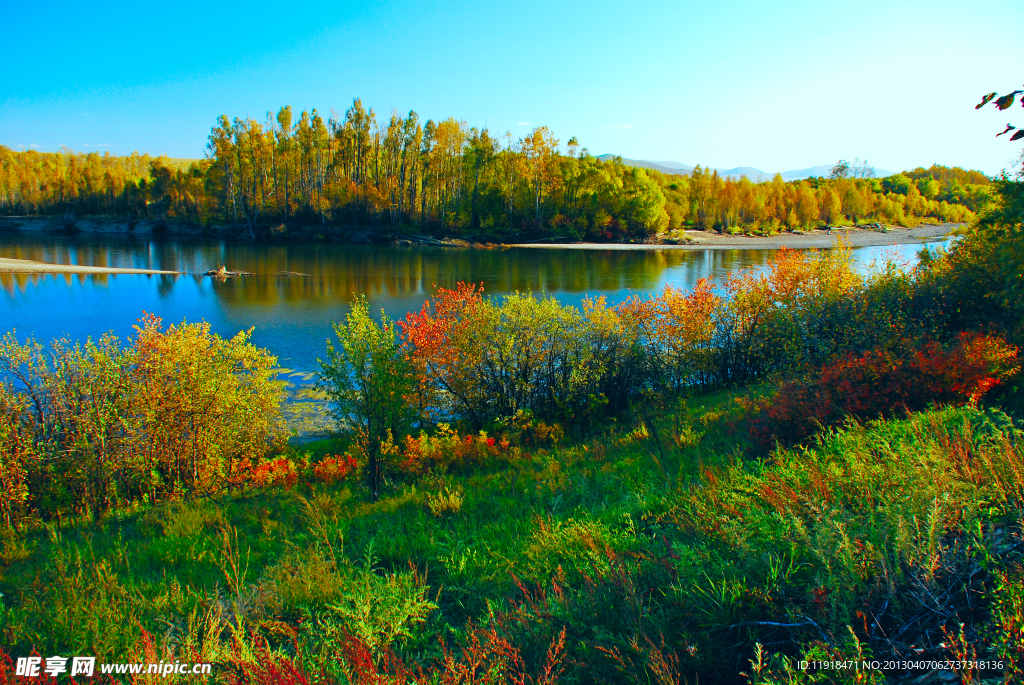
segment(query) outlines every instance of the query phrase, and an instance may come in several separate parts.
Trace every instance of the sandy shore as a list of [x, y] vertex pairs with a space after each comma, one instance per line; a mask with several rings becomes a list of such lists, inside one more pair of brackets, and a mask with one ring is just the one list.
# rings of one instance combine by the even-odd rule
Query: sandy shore
[[157, 270], [108, 267], [54, 264], [29, 260], [6, 258], [0, 258], [0, 273], [20, 273], [35, 274], [52, 273], [59, 274], [63, 273], [78, 274], [177, 274], [181, 272]]
[[783, 247], [794, 248], [833, 248], [841, 238], [854, 247], [911, 244], [941, 240], [960, 224], [940, 224], [936, 225], [925, 225], [909, 228], [895, 227], [884, 232], [870, 229], [833, 230], [831, 234], [821, 230], [815, 230], [804, 233], [786, 233], [769, 237], [721, 234], [699, 231], [686, 231], [684, 235], [695, 242], [689, 245], [574, 243], [567, 244], [539, 243], [509, 245], [513, 247], [585, 249], [622, 250], [667, 249], [699, 250], [708, 249], [778, 249]]

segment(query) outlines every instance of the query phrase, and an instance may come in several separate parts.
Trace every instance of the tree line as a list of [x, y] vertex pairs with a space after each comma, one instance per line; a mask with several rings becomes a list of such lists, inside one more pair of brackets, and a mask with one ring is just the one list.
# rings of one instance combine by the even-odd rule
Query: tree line
[[105, 216], [245, 227], [251, 235], [287, 234], [299, 227], [372, 227], [445, 236], [504, 237], [527, 234], [568, 239], [622, 240], [686, 228], [759, 233], [870, 221], [911, 225], [925, 218], [955, 222], [970, 221], [990, 200], [989, 179], [978, 172], [937, 166], [883, 179], [843, 177], [786, 182], [778, 175], [766, 182], [727, 178], [699, 166], [687, 177], [624, 165], [620, 157], [601, 162], [571, 137], [565, 145], [544, 125], [522, 137], [498, 136], [454, 118], [422, 122], [414, 110], [404, 117], [394, 110], [386, 121], [356, 99], [344, 115], [325, 118], [315, 109], [295, 116], [289, 105], [264, 119], [219, 117], [210, 134], [206, 157], [187, 166], [160, 157], [14, 151], [0, 145], [0, 215]]

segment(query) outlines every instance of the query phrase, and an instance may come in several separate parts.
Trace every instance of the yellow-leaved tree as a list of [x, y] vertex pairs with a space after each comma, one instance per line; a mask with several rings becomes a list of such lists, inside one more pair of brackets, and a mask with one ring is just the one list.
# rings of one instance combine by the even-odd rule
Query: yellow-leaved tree
[[246, 472], [259, 458], [282, 445], [286, 435], [280, 411], [284, 383], [276, 379], [276, 357], [249, 342], [251, 329], [226, 340], [211, 333], [208, 322], [173, 325], [164, 330], [158, 317], [146, 316], [138, 330], [139, 411], [143, 414], [141, 447], [147, 464], [160, 476], [154, 479], [154, 498], [171, 489], [210, 492], [244, 482]]
[[209, 324], [183, 324], [163, 329], [159, 318], [147, 316], [127, 346], [111, 335], [75, 344], [62, 340], [45, 347], [31, 340], [21, 343], [12, 332], [0, 339], [0, 518], [9, 527], [28, 514], [52, 521], [85, 514], [96, 521], [113, 508], [177, 497], [207, 494], [246, 482], [253, 467], [284, 444], [285, 432], [280, 410], [284, 384], [276, 379], [276, 357], [250, 343], [247, 331], [226, 340], [211, 332]]

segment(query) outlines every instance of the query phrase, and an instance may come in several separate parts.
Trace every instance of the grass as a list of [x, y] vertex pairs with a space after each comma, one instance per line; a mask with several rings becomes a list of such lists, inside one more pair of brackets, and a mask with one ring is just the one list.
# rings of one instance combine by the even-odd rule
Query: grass
[[[955, 629], [977, 653], [1014, 659], [1013, 631], [1022, 626], [1021, 573], [1024, 479], [1019, 430], [998, 410], [938, 409], [900, 419], [828, 431], [810, 447], [781, 452], [766, 460], [750, 460], [742, 427], [749, 398], [724, 392], [663, 408], [656, 419], [640, 415], [588, 440], [525, 453], [513, 464], [431, 476], [416, 482], [393, 482], [379, 502], [369, 502], [357, 482], [243, 492], [227, 498], [171, 503], [146, 511], [123, 512], [99, 525], [50, 525], [5, 536], [1, 550], [2, 637], [12, 654], [90, 654], [105, 662], [140, 658], [149, 634], [159, 655], [217, 662], [225, 679], [227, 664], [259, 660], [257, 634], [303, 669], [345, 683], [353, 671], [335, 658], [356, 636], [382, 668], [384, 656], [441, 669], [446, 656], [486, 651], [479, 630], [512, 643], [527, 669], [539, 670], [562, 631], [561, 682], [755, 682], [803, 682], [792, 664], [800, 657], [912, 653], [943, 657], [943, 630]], [[336, 453], [338, 444], [326, 440], [294, 448], [296, 459]]]

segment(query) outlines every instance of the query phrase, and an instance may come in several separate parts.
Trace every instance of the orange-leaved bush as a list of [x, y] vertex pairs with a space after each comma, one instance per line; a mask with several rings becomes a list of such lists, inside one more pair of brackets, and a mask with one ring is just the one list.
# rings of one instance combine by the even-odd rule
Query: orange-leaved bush
[[717, 357], [714, 344], [719, 321], [725, 302], [714, 290], [709, 279], [703, 277], [688, 294], [667, 284], [659, 297], [643, 298], [635, 296], [618, 307], [618, 315], [636, 327], [648, 364], [654, 366], [652, 373], [672, 390], [677, 391], [696, 385], [712, 385], [717, 379]]

